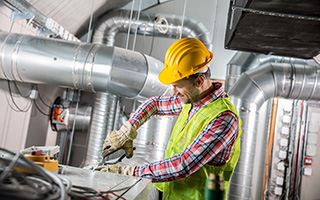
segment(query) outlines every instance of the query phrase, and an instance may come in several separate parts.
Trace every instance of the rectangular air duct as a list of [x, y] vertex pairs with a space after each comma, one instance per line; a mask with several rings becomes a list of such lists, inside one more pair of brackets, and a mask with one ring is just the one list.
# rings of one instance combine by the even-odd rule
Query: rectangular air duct
[[228, 21], [225, 40], [225, 48], [228, 49], [266, 54], [300, 58], [306, 59], [310, 59], [320, 54], [320, 39], [319, 35], [320, 27], [320, 0], [306, 0], [302, 1], [296, 0], [235, 0], [230, 2]]

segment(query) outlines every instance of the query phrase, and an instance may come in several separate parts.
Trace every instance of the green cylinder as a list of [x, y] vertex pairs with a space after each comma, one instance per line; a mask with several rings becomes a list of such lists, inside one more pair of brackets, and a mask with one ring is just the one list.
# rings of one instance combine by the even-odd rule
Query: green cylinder
[[224, 181], [221, 174], [215, 174], [211, 173], [209, 177], [206, 181], [205, 198], [205, 200], [224, 200], [225, 198]]

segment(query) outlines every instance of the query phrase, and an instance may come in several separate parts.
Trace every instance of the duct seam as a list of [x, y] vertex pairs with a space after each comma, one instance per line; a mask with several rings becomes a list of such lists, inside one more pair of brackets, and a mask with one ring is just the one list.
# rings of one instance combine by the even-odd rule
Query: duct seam
[[89, 75], [87, 77], [87, 85], [88, 89], [92, 91], [93, 92], [95, 92], [93, 85], [93, 75], [92, 77], [93, 72], [93, 68], [95, 59], [97, 52], [98, 51], [100, 46], [98, 45], [94, 45], [93, 50], [92, 48], [92, 52], [91, 50], [90, 53], [92, 57], [90, 65], [91, 67], [89, 69]]
[[79, 57], [83, 49], [84, 44], [81, 43], [77, 48], [75, 52], [74, 59], [73, 57], [72, 70], [72, 74], [73, 84], [75, 88], [75, 89], [79, 89], [80, 88], [79, 77], [79, 72], [78, 72], [80, 68], [80, 67], [77, 66], [81, 64], [78, 60]]
[[292, 96], [293, 90], [294, 92], [295, 84], [295, 79], [296, 81], [295, 73], [296, 71], [292, 63], [290, 63], [291, 72], [290, 77], [290, 89], [288, 94], [289, 95], [285, 97], [288, 98], [291, 96]]
[[[149, 76], [148, 77], [149, 70], [149, 65], [147, 65], [148, 67], [146, 67], [146, 74], [145, 72], [146, 76], [146, 77], [142, 86], [140, 90], [136, 96], [137, 97], [141, 96], [140, 95], [144, 90], [146, 86], [147, 81]], [[140, 54], [144, 57], [146, 63], [148, 63], [148, 61], [145, 55], [144, 54]]]
[[313, 85], [315, 86], [312, 88], [312, 91], [308, 98], [308, 100], [311, 99], [311, 98], [314, 94], [316, 90], [318, 79], [318, 75], [320, 74], [317, 73], [317, 69], [318, 68], [314, 67], [315, 80]]
[[301, 74], [303, 74], [303, 78], [301, 88], [297, 97], [295, 98], [300, 99], [303, 91], [302, 91], [304, 87], [305, 89], [306, 77], [306, 69], [304, 65], [303, 69], [303, 73]]
[[18, 40], [15, 45], [14, 48], [14, 50], [12, 56], [11, 65], [12, 73], [14, 80], [17, 80], [23, 82], [23, 81], [19, 74], [17, 63], [18, 56], [20, 49], [24, 36], [23, 34]]

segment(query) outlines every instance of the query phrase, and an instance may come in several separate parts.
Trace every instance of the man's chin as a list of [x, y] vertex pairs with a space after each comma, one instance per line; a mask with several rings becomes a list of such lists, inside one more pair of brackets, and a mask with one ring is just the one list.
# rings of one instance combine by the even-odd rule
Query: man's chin
[[182, 97], [180, 97], [180, 101], [185, 104], [191, 103], [190, 102], [190, 100]]

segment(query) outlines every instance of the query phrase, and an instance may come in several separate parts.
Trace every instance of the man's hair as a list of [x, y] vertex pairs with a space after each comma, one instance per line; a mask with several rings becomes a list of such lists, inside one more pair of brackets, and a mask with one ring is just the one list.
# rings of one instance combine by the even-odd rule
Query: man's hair
[[209, 79], [210, 81], [211, 73], [209, 66], [207, 70], [207, 71], [203, 73], [198, 73], [191, 75], [190, 76], [185, 78], [186, 79], [192, 81], [193, 81], [200, 76], [202, 76], [206, 79]]

